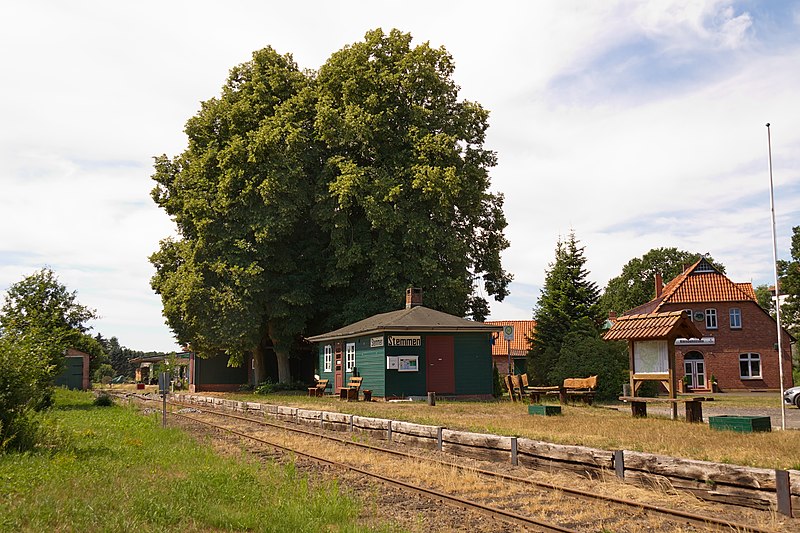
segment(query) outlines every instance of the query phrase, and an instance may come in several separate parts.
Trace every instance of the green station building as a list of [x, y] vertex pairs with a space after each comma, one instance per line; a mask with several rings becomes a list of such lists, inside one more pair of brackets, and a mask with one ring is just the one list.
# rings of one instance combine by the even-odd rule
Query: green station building
[[491, 353], [493, 338], [502, 331], [502, 327], [468, 320], [422, 306], [422, 290], [414, 288], [406, 290], [406, 309], [375, 315], [331, 332], [308, 338], [318, 345], [318, 366], [320, 379], [328, 379], [334, 393], [354, 376], [363, 377], [362, 389], [372, 390], [373, 397], [394, 398], [423, 397], [433, 391], [439, 396], [489, 398], [493, 393]]

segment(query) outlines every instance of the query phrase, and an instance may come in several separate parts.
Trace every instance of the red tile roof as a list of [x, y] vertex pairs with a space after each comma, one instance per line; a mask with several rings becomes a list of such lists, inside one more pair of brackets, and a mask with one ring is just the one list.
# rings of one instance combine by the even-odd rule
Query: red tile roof
[[[488, 321], [484, 323], [499, 326], [503, 326], [510, 325], [514, 326], [514, 338], [510, 343], [511, 356], [522, 356], [527, 355], [529, 344], [528, 338], [532, 336], [536, 322], [532, 320], [510, 320], [508, 321]], [[508, 344], [504, 339], [501, 331], [495, 338], [492, 348], [492, 355], [508, 355], [507, 348]]]
[[666, 339], [671, 338], [698, 338], [702, 335], [694, 325], [682, 311], [675, 311], [671, 312], [620, 316], [603, 336], [604, 340]]
[[705, 259], [705, 258], [701, 258], [664, 286], [661, 296], [633, 309], [628, 311], [626, 315], [643, 314], [657, 312], [666, 304], [700, 303], [730, 301], [756, 301], [756, 296], [751, 283], [735, 283], [719, 272]]

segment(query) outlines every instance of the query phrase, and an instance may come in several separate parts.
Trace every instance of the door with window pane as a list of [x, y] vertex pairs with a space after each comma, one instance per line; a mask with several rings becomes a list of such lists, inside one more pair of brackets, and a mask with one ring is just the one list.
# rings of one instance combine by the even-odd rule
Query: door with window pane
[[692, 388], [706, 388], [706, 373], [703, 355], [698, 352], [689, 352], [684, 358], [684, 363], [685, 375], [690, 377], [690, 381], [689, 386]]

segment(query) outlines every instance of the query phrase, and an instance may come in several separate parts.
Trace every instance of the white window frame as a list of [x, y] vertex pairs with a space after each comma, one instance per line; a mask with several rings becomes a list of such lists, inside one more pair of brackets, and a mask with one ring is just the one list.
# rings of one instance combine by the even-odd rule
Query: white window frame
[[[759, 353], [749, 352], [747, 353], [742, 353], [739, 355], [740, 369], [740, 375], [741, 379], [762, 379], [762, 367]], [[743, 374], [741, 363], [747, 362], [747, 375]], [[758, 362], [758, 374], [753, 374], [753, 363]]]
[[352, 372], [356, 365], [356, 343], [347, 343], [346, 345], [345, 368], [345, 372]]
[[706, 329], [717, 329], [718, 327], [717, 316], [717, 312], [715, 308], [709, 308], [705, 310], [705, 325]]
[[331, 345], [324, 345], [324, 372], [332, 372], [332, 367], [333, 351]]
[[742, 316], [740, 308], [730, 308], [729, 313], [729, 323], [731, 329], [742, 329]]
[[688, 314], [688, 319], [691, 321], [693, 321], [693, 311], [690, 309], [684, 309], [683, 312], [687, 314]]

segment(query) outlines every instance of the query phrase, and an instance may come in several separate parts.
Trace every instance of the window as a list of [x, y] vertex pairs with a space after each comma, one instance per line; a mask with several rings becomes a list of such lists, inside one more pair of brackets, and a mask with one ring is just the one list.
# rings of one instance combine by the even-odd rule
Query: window
[[356, 360], [355, 356], [356, 354], [355, 347], [355, 343], [348, 343], [346, 346], [346, 355], [345, 372], [352, 372], [355, 367]]
[[687, 316], [690, 321], [693, 320], [692, 311], [691, 309], [684, 309], [683, 311]]
[[740, 375], [742, 379], [757, 379], [761, 378], [760, 354], [756, 353], [744, 353], [739, 355], [740, 369]]
[[716, 309], [711, 308], [705, 310], [705, 323], [706, 329], [717, 329], [717, 314]]
[[327, 344], [324, 348], [324, 372], [332, 372], [332, 346]]
[[730, 329], [741, 329], [742, 325], [741, 314], [741, 310], [738, 308], [732, 308], [729, 310], [730, 322]]

